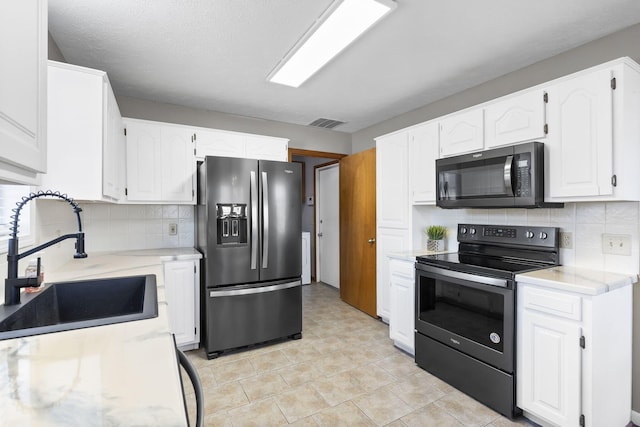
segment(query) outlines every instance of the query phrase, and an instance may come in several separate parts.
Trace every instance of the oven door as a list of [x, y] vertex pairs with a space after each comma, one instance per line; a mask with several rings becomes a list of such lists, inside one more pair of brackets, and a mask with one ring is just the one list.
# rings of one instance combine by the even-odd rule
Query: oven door
[[508, 373], [514, 373], [514, 332], [515, 318], [514, 310], [515, 300], [513, 282], [509, 280], [464, 273], [418, 263], [416, 263], [416, 332], [428, 337]]

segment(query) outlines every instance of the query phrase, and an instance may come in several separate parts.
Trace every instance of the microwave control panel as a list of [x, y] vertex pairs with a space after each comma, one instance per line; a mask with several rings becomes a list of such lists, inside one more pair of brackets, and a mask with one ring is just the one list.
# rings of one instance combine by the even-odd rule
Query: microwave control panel
[[529, 197], [532, 195], [531, 182], [531, 153], [522, 153], [514, 156], [515, 183], [514, 196], [517, 197]]

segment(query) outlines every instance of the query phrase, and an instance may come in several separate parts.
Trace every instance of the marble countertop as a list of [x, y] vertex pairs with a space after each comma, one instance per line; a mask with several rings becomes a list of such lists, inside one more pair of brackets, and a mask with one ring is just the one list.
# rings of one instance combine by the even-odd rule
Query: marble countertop
[[618, 288], [628, 286], [638, 281], [638, 275], [614, 273], [568, 266], [558, 266], [552, 268], [525, 273], [516, 275], [517, 282], [522, 282], [559, 290], [587, 295], [597, 295], [614, 290]]
[[387, 254], [387, 257], [395, 259], [410, 261], [415, 261], [416, 257], [420, 256], [441, 254], [445, 253], [456, 252], [454, 251], [431, 251], [423, 248], [421, 249], [415, 249], [406, 251], [392, 252]]
[[124, 425], [172, 426], [186, 426], [187, 422], [173, 337], [170, 331], [163, 281], [163, 262], [180, 259], [196, 259], [202, 257], [193, 247], [111, 253], [91, 253], [87, 259], [71, 261], [56, 271], [46, 271], [45, 282], [52, 282], [88, 278], [111, 277], [145, 274], [156, 274], [158, 290], [158, 317], [144, 320], [0, 341], [0, 425], [15, 426], [47, 427], [77, 425], [107, 426]]

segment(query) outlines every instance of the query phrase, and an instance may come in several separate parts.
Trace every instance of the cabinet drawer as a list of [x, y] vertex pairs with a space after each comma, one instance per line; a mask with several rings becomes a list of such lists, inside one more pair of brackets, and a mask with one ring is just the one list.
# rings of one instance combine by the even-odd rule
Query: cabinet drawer
[[525, 309], [533, 310], [577, 321], [581, 321], [581, 298], [578, 296], [544, 289], [534, 288], [523, 286], [521, 296], [523, 299], [523, 305]]
[[414, 279], [414, 263], [412, 262], [397, 260], [393, 258], [390, 262], [390, 272], [392, 276], [397, 276], [406, 278], [412, 280]]

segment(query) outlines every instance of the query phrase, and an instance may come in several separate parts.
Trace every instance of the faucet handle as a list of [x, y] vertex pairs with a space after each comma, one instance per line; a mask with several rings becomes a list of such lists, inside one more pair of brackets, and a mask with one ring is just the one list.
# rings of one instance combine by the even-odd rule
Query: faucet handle
[[36, 276], [36, 287], [38, 287], [42, 284], [41, 265], [41, 257], [37, 257]]

